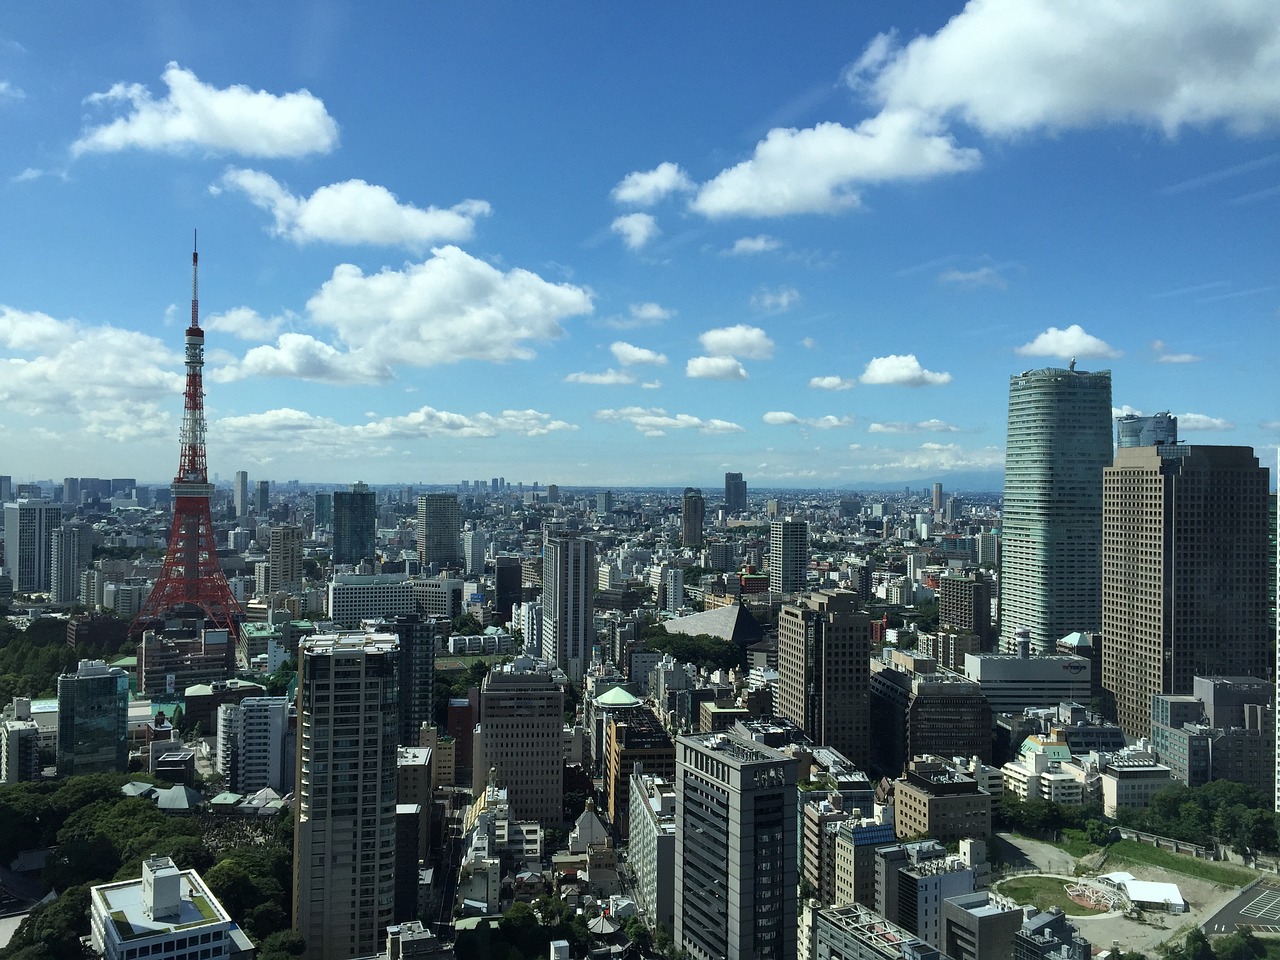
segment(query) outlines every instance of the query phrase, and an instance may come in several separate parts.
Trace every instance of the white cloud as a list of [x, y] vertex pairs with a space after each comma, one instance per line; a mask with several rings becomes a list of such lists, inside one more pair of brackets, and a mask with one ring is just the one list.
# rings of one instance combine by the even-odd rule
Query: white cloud
[[43, 313], [22, 311], [0, 304], [0, 346], [11, 355], [0, 359], [0, 399], [10, 411], [24, 417], [65, 416], [77, 419], [88, 431], [118, 442], [177, 433], [163, 405], [182, 395], [184, 380], [181, 355], [155, 337], [110, 326], [92, 326], [73, 319], [60, 320]]
[[565, 376], [565, 383], [571, 383], [595, 385], [622, 385], [635, 384], [636, 378], [630, 372], [609, 369], [601, 373], [577, 372]]
[[1003, 290], [1007, 289], [1008, 283], [996, 267], [985, 266], [972, 270], [966, 271], [954, 268], [945, 271], [939, 274], [937, 278], [938, 282], [969, 289], [983, 287], [989, 287], [994, 289]]
[[1210, 431], [1217, 432], [1233, 430], [1236, 426], [1234, 422], [1224, 419], [1196, 413], [1179, 413], [1177, 417], [1179, 431]]
[[299, 157], [314, 153], [329, 153], [338, 143], [338, 127], [321, 100], [305, 90], [278, 95], [240, 85], [219, 89], [201, 82], [194, 73], [170, 62], [162, 77], [170, 92], [158, 101], [143, 84], [118, 83], [105, 92], [92, 95], [85, 101], [94, 106], [123, 107], [126, 113], [102, 125], [87, 128], [71, 148], [73, 155], [95, 152], [117, 152], [132, 148], [148, 150], [176, 151], [195, 149], [268, 158]]
[[[817, 344], [816, 340], [811, 337], [804, 337], [800, 342], [801, 346], [807, 349], [813, 349]], [[814, 378], [814, 380], [822, 378]]]
[[1173, 353], [1167, 352], [1166, 345], [1162, 340], [1156, 340], [1150, 345], [1157, 355], [1157, 362], [1164, 363], [1181, 364], [1200, 362], [1203, 358], [1197, 355], [1188, 353]]
[[296, 197], [267, 173], [244, 169], [230, 169], [220, 178], [221, 187], [242, 192], [256, 206], [271, 213], [274, 219], [272, 232], [300, 244], [314, 241], [356, 244], [393, 245], [421, 249], [438, 242], [467, 240], [473, 237], [476, 219], [491, 212], [490, 204], [481, 200], [466, 200], [448, 209], [432, 207], [424, 209], [400, 202], [387, 188], [356, 179], [320, 187], [309, 197]]
[[819, 429], [830, 429], [853, 426], [855, 418], [851, 416], [838, 417], [834, 415], [827, 415], [815, 418], [801, 418], [793, 413], [786, 411], [771, 411], [765, 413], [762, 417], [763, 422], [772, 425], [796, 425]]
[[1280, 8], [1267, 0], [1204, 4], [1059, 3], [1054, 0], [984, 0], [970, 3], [933, 36], [920, 36], [898, 50], [882, 36], [871, 45], [879, 51], [850, 72], [852, 85], [866, 89], [884, 110], [917, 112], [935, 118], [954, 117], [990, 135], [1005, 136], [1124, 122], [1155, 125], [1172, 137], [1181, 127], [1222, 123], [1239, 132], [1255, 132], [1280, 121]]
[[608, 325], [617, 329], [632, 329], [659, 325], [675, 316], [677, 311], [652, 302], [630, 304], [628, 314], [625, 318], [620, 316], [608, 318], [604, 322]]
[[932, 419], [913, 423], [907, 422], [897, 422], [873, 423], [868, 426], [868, 433], [902, 434], [921, 432], [933, 432], [937, 433], [960, 432], [960, 428], [939, 419]]
[[646, 348], [640, 347], [622, 341], [618, 341], [611, 344], [610, 349], [618, 363], [624, 366], [643, 364], [664, 365], [669, 361], [665, 355]]
[[942, 444], [926, 442], [917, 449], [905, 451], [871, 448], [858, 450], [860, 472], [905, 479], [909, 473], [924, 472], [936, 473], [965, 470], [995, 470], [1003, 467], [1005, 455], [1002, 448], [992, 446], [973, 449], [967, 449], [955, 444]]
[[241, 339], [261, 341], [269, 339], [277, 335], [286, 321], [297, 319], [287, 312], [285, 316], [263, 317], [251, 308], [242, 306], [201, 318], [201, 325], [208, 331], [226, 333]]
[[252, 378], [289, 378], [339, 384], [376, 383], [390, 379], [392, 375], [389, 366], [361, 351], [344, 352], [307, 334], [291, 333], [280, 334], [275, 345], [259, 345], [248, 350], [243, 359], [213, 369], [209, 375], [215, 381], [225, 383]]
[[780, 313], [786, 311], [800, 301], [800, 293], [794, 287], [781, 287], [775, 290], [761, 289], [752, 296], [751, 303], [754, 308], [769, 313]]
[[745, 255], [752, 255], [769, 252], [779, 249], [782, 244], [778, 238], [764, 234], [742, 237], [736, 240], [731, 248], [724, 252], [730, 255], [740, 256]]
[[728, 327], [709, 330], [700, 335], [699, 339], [705, 352], [714, 357], [737, 357], [749, 359], [771, 359], [776, 346], [763, 329], [745, 324], [738, 324]]
[[689, 206], [709, 218], [736, 216], [780, 216], [804, 213], [831, 213], [859, 205], [858, 186], [890, 180], [920, 178], [971, 169], [981, 162], [977, 150], [958, 148], [948, 133], [940, 132], [936, 124], [914, 112], [884, 113], [864, 121], [852, 129], [830, 121], [805, 130], [774, 128], [756, 146], [753, 156], [703, 184]]
[[686, 376], [690, 378], [722, 380], [740, 380], [748, 378], [746, 370], [736, 358], [719, 356], [713, 357], [701, 356], [688, 359], [686, 366]]
[[1075, 358], [1108, 358], [1113, 359], [1122, 356], [1122, 352], [1113, 348], [1104, 341], [1087, 333], [1079, 324], [1073, 324], [1064, 329], [1050, 327], [1028, 343], [1016, 348], [1015, 353], [1025, 356], [1046, 356], [1064, 359]]
[[640, 250], [661, 232], [654, 217], [646, 213], [633, 213], [617, 217], [611, 224], [611, 230], [622, 237], [627, 248], [633, 250]]
[[4, 81], [0, 80], [0, 101], [9, 100], [17, 100], [25, 98], [25, 92], [8, 81]]
[[923, 368], [914, 354], [874, 357], [867, 365], [860, 379], [862, 383], [872, 385], [901, 385], [915, 387], [945, 384], [951, 382], [951, 374], [944, 372], [932, 372]]
[[602, 421], [630, 423], [636, 430], [647, 436], [663, 436], [669, 430], [692, 429], [704, 434], [721, 434], [742, 432], [744, 428], [733, 422], [715, 418], [705, 419], [688, 414], [669, 415], [661, 408], [626, 407], [621, 409], [607, 409], [596, 411], [595, 418]]
[[675, 163], [663, 162], [651, 171], [638, 171], [627, 174], [613, 189], [612, 198], [619, 203], [647, 207], [655, 204], [673, 193], [692, 191], [695, 185], [686, 172]]
[[810, 379], [809, 388], [836, 391], [852, 389], [855, 385], [854, 380], [834, 375], [817, 376]]
[[1144, 416], [1142, 411], [1127, 404], [1121, 406], [1112, 408], [1112, 418], [1114, 419], [1125, 416]]

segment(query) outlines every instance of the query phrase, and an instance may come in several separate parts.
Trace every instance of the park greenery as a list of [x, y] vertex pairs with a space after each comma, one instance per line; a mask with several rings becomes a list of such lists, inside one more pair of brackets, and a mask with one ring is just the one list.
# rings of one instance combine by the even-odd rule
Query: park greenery
[[745, 664], [745, 650], [731, 641], [707, 634], [688, 635], [669, 633], [660, 625], [654, 624], [645, 628], [642, 638], [647, 649], [661, 653], [669, 653], [678, 663], [693, 663], [700, 668], [713, 669], [742, 669]]
[[11, 622], [0, 615], [0, 704], [7, 704], [15, 696], [49, 697], [56, 694], [57, 676], [74, 668], [80, 659], [98, 659], [109, 660], [132, 651], [135, 643], [127, 638], [117, 641], [80, 642], [73, 647], [67, 643], [68, 621], [58, 618], [38, 618], [24, 630], [20, 630]]
[[0, 786], [0, 862], [9, 862], [23, 850], [53, 848], [42, 876], [58, 897], [33, 909], [0, 955], [0, 960], [60, 960], [85, 957], [79, 938], [88, 934], [89, 888], [96, 884], [140, 877], [143, 858], [168, 855], [179, 868], [199, 870], [211, 890], [259, 947], [262, 960], [301, 956], [303, 946], [288, 930], [292, 880], [292, 820], [288, 817], [249, 821], [204, 815], [182, 816], [161, 812], [150, 799], [124, 796], [120, 790], [128, 780], [157, 781], [144, 774], [95, 774], [60, 780]]

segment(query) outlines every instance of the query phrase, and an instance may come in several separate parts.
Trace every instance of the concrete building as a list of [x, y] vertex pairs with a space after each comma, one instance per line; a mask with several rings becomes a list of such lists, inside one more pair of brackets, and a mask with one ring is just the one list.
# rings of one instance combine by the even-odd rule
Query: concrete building
[[1032, 735], [1026, 738], [1019, 749], [1019, 756], [1001, 767], [1002, 791], [1025, 801], [1042, 800], [1063, 805], [1080, 805], [1086, 801], [1086, 788], [1084, 771], [1072, 765], [1073, 756], [1062, 730], [1056, 729], [1051, 736]]
[[[462, 533], [462, 559], [464, 572], [470, 577], [482, 575], [485, 571], [488, 542], [488, 534], [482, 530], [469, 529]], [[495, 611], [501, 611], [503, 607], [500, 601], [495, 598]], [[510, 611], [510, 602], [505, 609]]]
[[931, 944], [943, 943], [943, 904], [948, 898], [971, 893], [985, 882], [990, 869], [985, 859], [985, 845], [979, 844], [977, 862], [972, 857], [948, 855], [946, 848], [935, 839], [882, 847], [876, 850], [876, 911], [890, 921]]
[[747, 508], [747, 485], [740, 472], [725, 472], [724, 500], [726, 513], [730, 514], [743, 513]]
[[1026, 628], [1035, 652], [1050, 652], [1057, 639], [1074, 630], [1097, 631], [1101, 626], [1102, 586], [1102, 471], [1111, 461], [1111, 379], [1109, 370], [1091, 373], [1074, 370], [1074, 360], [1068, 369], [1050, 368], [1029, 370], [1010, 378], [1002, 531], [1000, 597], [1001, 647], [1013, 653], [1017, 629]]
[[977, 683], [995, 713], [1021, 713], [1030, 708], [1052, 708], [1063, 702], [1089, 703], [1092, 686], [1092, 666], [1089, 660], [1078, 656], [1057, 654], [1033, 656], [1002, 654], [965, 655], [965, 673], [967, 678]]
[[632, 800], [630, 792], [633, 771], [638, 763], [652, 775], [669, 781], [675, 777], [675, 747], [673, 741], [651, 709], [646, 706], [609, 719], [606, 725], [604, 740], [604, 785], [609, 819], [622, 840], [627, 840], [631, 819], [630, 807]]
[[1129, 414], [1116, 418], [1116, 448], [1123, 448], [1174, 445], [1178, 444], [1177, 418], [1166, 411], [1149, 416]]
[[697, 960], [786, 960], [797, 955], [795, 760], [769, 747], [731, 733], [682, 736], [677, 739], [675, 911], [674, 944]]
[[700, 489], [687, 486], [684, 491], [681, 503], [681, 542], [684, 547], [697, 549], [703, 546], [705, 517], [705, 500]]
[[92, 566], [92, 552], [95, 538], [92, 527], [78, 520], [60, 525], [53, 533], [50, 556], [50, 598], [54, 603], [65, 604], [76, 603], [80, 598], [80, 582], [82, 574]]
[[332, 559], [335, 564], [357, 564], [366, 559], [374, 559], [376, 555], [376, 534], [377, 510], [375, 493], [363, 482], [356, 482], [346, 491], [335, 491], [332, 496], [333, 527], [332, 550]]
[[949, 960], [1009, 960], [1014, 954], [1013, 937], [1021, 929], [1024, 919], [1023, 909], [1011, 901], [989, 891], [982, 890], [950, 897], [943, 901], [943, 928], [940, 943]]
[[926, 760], [917, 759], [910, 763], [902, 778], [895, 782], [895, 832], [899, 840], [922, 835], [944, 843], [970, 838], [986, 841], [992, 836], [992, 796], [980, 788], [972, 777], [934, 759]]
[[328, 584], [328, 616], [335, 624], [344, 629], [356, 629], [364, 619], [409, 615], [418, 611], [414, 592], [416, 583], [404, 574], [378, 574], [374, 575], [336, 574]]
[[392, 634], [316, 635], [299, 646], [298, 705], [299, 723], [294, 863], [293, 927], [306, 939], [308, 956], [317, 960], [345, 960], [374, 953], [394, 917], [395, 887], [397, 744], [399, 728], [399, 649]]
[[1103, 687], [1113, 696], [1117, 720], [1129, 737], [1147, 737], [1151, 732], [1151, 699], [1154, 694], [1191, 694], [1193, 677], [1214, 675], [1267, 676], [1272, 619], [1263, 582], [1268, 565], [1270, 531], [1267, 468], [1261, 467], [1251, 448], [1220, 446], [1152, 446], [1119, 449], [1104, 475]]
[[1152, 797], [1157, 793], [1173, 785], [1172, 772], [1169, 767], [1159, 763], [1149, 755], [1111, 755], [1101, 766], [1100, 782], [1104, 816], [1115, 818], [1120, 808], [1142, 809], [1149, 805]]
[[911, 932], [887, 920], [874, 910], [859, 904], [817, 909], [812, 914], [808, 957], [812, 960], [945, 960], [937, 949]]
[[841, 905], [857, 903], [873, 909], [875, 904], [875, 851], [878, 847], [895, 843], [894, 816], [892, 802], [873, 806], [873, 816], [860, 816], [861, 811], [840, 822], [837, 827], [835, 840], [836, 882], [834, 903]]
[[870, 726], [869, 661], [871, 651], [869, 615], [858, 610], [857, 594], [843, 590], [823, 590], [799, 596], [781, 608], [778, 624], [778, 686], [775, 711], [799, 725], [816, 743], [831, 746], [860, 766], [866, 767], [870, 756]]
[[1026, 908], [1022, 925], [1014, 935], [1012, 960], [1089, 960], [1092, 954], [1090, 942], [1079, 935], [1078, 931], [1066, 918], [1064, 914], [1055, 908], [1044, 912], [1038, 912], [1033, 908]]
[[233, 504], [235, 512], [237, 518], [246, 516], [249, 512], [249, 481], [247, 471], [235, 471], [233, 486]]
[[460, 561], [459, 542], [462, 526], [460, 506], [456, 493], [428, 493], [417, 499], [417, 534], [418, 554], [424, 570], [433, 565], [440, 570], [458, 566]]
[[60, 777], [102, 772], [125, 771], [128, 767], [128, 741], [127, 736], [129, 685], [128, 673], [117, 667], [109, 667], [101, 660], [80, 660], [75, 673], [62, 674], [58, 679], [58, 727], [57, 772]]
[[268, 544], [267, 561], [269, 565], [266, 580], [266, 593], [275, 593], [279, 591], [296, 592], [301, 590], [303, 579], [302, 555], [303, 531], [299, 525], [284, 525], [270, 528]]
[[248, 697], [238, 702], [223, 703], [217, 710], [217, 771], [227, 779], [227, 790], [248, 795], [268, 787], [283, 796], [294, 791], [296, 772], [296, 721], [291, 723], [292, 701], [286, 697]]
[[20, 498], [13, 502], [4, 503], [4, 572], [11, 578], [14, 592], [24, 594], [47, 593], [51, 588], [53, 542], [55, 535], [62, 523], [62, 506], [44, 498]]
[[981, 571], [966, 577], [946, 576], [939, 581], [938, 600], [939, 626], [952, 628], [960, 633], [974, 635], [985, 645], [993, 637], [992, 614], [992, 583]]
[[877, 734], [872, 740], [871, 768], [880, 775], [897, 777], [911, 757], [932, 754], [944, 756], [977, 756], [984, 761], [992, 760], [992, 709], [978, 684], [953, 675], [935, 673], [933, 661], [898, 655], [893, 662], [873, 661], [869, 682], [871, 723]]
[[564, 692], [549, 673], [519, 672], [509, 665], [489, 671], [479, 692], [479, 718], [475, 735], [473, 769], [474, 792], [480, 794], [488, 784], [491, 770], [496, 774], [495, 783], [506, 791], [513, 818], [524, 821], [538, 821], [549, 827], [559, 827], [563, 818], [563, 783], [562, 732], [564, 725]]
[[635, 892], [640, 905], [654, 921], [670, 934], [674, 929], [674, 902], [676, 815], [676, 793], [672, 780], [648, 775], [641, 766], [631, 776], [631, 798], [628, 834], [628, 861], [635, 875]]
[[581, 681], [588, 663], [595, 634], [593, 602], [596, 579], [596, 545], [593, 541], [575, 534], [562, 533], [554, 534], [548, 531], [544, 536], [543, 553], [542, 634], [542, 658], [559, 666], [575, 682]]
[[270, 482], [267, 480], [259, 480], [256, 484], [256, 491], [254, 508], [256, 514], [260, 517], [265, 517], [268, 515], [270, 506]]
[[231, 958], [252, 953], [252, 946], [195, 870], [179, 870], [169, 857], [154, 857], [143, 860], [141, 878], [93, 886], [90, 891], [91, 942], [94, 952], [109, 960], [127, 960], [141, 956], [153, 960], [187, 960], [191, 957]]
[[7, 784], [39, 780], [41, 774], [40, 749], [40, 730], [38, 724], [30, 718], [30, 702], [26, 700], [26, 716], [0, 721], [0, 783]]
[[770, 591], [783, 594], [794, 594], [804, 589], [807, 575], [809, 543], [807, 522], [791, 519], [775, 519], [770, 522], [769, 585]]

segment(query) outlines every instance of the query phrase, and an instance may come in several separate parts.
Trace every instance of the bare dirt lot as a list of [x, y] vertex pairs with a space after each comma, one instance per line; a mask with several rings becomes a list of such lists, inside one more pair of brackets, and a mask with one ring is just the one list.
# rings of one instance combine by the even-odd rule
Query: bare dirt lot
[[[1182, 936], [1191, 928], [1205, 923], [1239, 894], [1240, 887], [1223, 886], [1152, 866], [1104, 863], [1100, 871], [1088, 870], [1086, 875], [1125, 870], [1141, 880], [1176, 883], [1189, 908], [1187, 913], [1177, 914], [1143, 911], [1140, 919], [1132, 919], [1116, 912], [1095, 917], [1072, 917], [1072, 921], [1095, 948], [1106, 948], [1118, 943], [1122, 948], [1154, 955], [1155, 947], [1176, 936]], [[1015, 870], [1030, 870], [1063, 877], [1064, 883], [1076, 875], [1078, 860], [1056, 846], [1008, 834], [1000, 834], [998, 842], [1007, 864]]]

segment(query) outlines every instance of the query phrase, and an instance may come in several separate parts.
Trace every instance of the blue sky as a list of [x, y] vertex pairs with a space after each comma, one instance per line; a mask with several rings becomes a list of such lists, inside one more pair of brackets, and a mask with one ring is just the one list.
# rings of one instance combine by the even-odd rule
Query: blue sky
[[1115, 408], [1176, 413], [1186, 442], [1251, 445], [1273, 466], [1280, 422], [1276, 335], [1280, 314], [1280, 7], [1273, 2], [1157, 3], [989, 0], [971, 3], [812, 3], [802, 17], [777, 4], [379, 4], [5, 4], [0, 20], [0, 471], [21, 479], [93, 474], [165, 481], [176, 469], [191, 232], [199, 227], [210, 472], [286, 480], [451, 483], [468, 477], [600, 485], [717, 485], [726, 470], [742, 471], [752, 486], [840, 486], [930, 480], [999, 484], [1009, 374], [1076, 358], [1081, 369], [1112, 369]]

